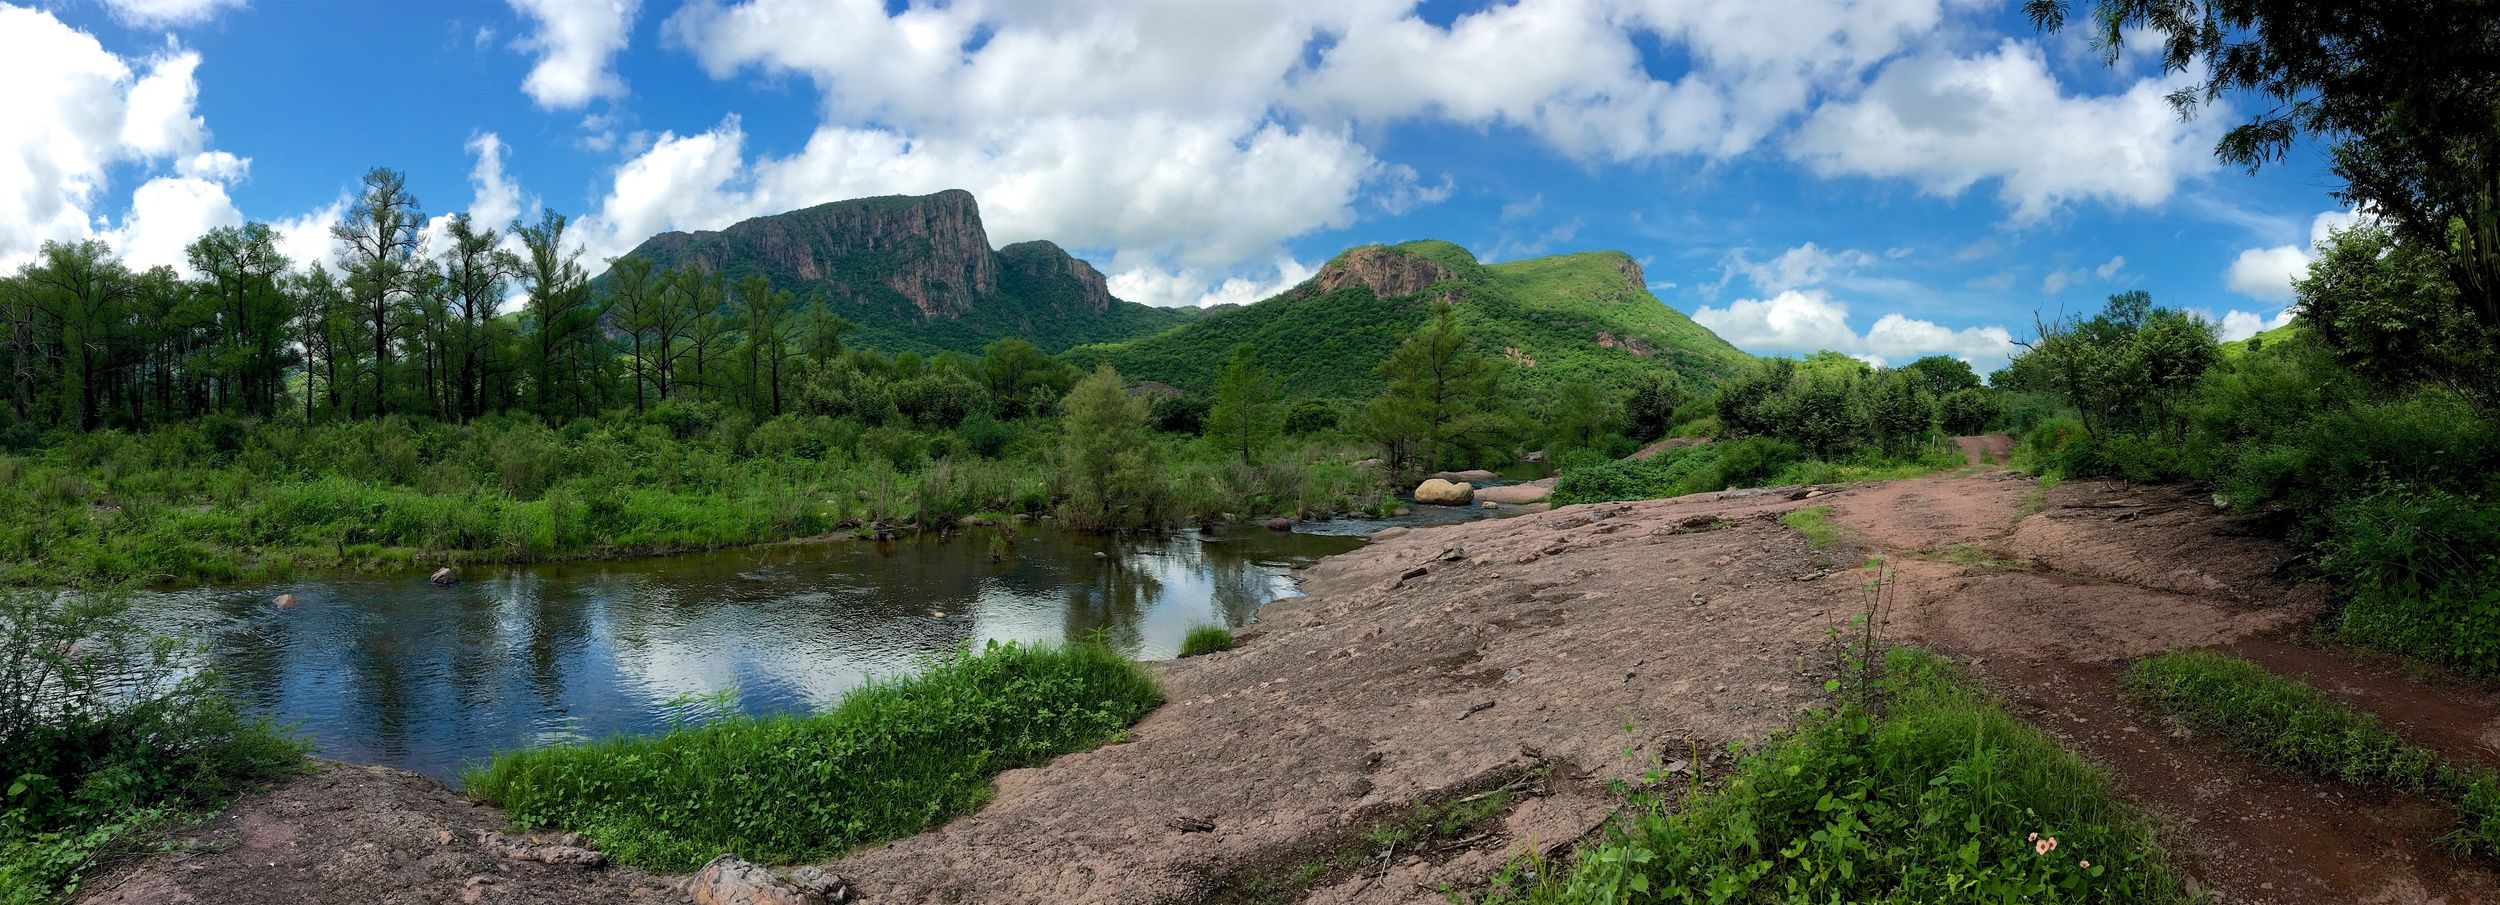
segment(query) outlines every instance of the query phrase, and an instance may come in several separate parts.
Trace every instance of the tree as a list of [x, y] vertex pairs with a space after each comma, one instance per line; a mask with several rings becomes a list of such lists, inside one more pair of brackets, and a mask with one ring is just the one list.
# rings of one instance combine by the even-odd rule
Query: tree
[[466, 212], [453, 214], [447, 229], [449, 244], [441, 263], [454, 319], [449, 356], [452, 363], [452, 406], [463, 421], [484, 414], [484, 369], [489, 352], [490, 330], [488, 325], [504, 298], [506, 286], [521, 262], [500, 248], [501, 236], [493, 227], [477, 227]]
[[1646, 442], [1662, 438], [1672, 428], [1675, 412], [1690, 400], [1690, 396], [1681, 378], [1671, 371], [1660, 370], [1647, 374], [1636, 383], [1624, 405], [1624, 416], [1635, 440]]
[[1146, 430], [1147, 408], [1143, 400], [1128, 393], [1122, 377], [1106, 363], [1075, 384], [1062, 402], [1061, 464], [1069, 522], [1083, 530], [1147, 526], [1161, 515], [1165, 493], [1158, 452]]
[[773, 289], [768, 279], [758, 274], [741, 279], [736, 286], [742, 329], [745, 337], [744, 350], [749, 390], [755, 395], [753, 406], [761, 409], [768, 403], [771, 416], [778, 417], [782, 412], [783, 367], [796, 353], [791, 347], [792, 329], [790, 314], [795, 299], [791, 292]]
[[1975, 388], [1981, 385], [1980, 379], [1967, 362], [1942, 355], [1931, 355], [1917, 359], [1902, 369], [1914, 375], [1922, 386], [1933, 396], [1941, 398], [1961, 390]]
[[1477, 458], [1507, 442], [1514, 429], [1499, 391], [1503, 369], [1498, 361], [1475, 352], [1457, 322], [1453, 307], [1439, 302], [1424, 326], [1404, 336], [1398, 348], [1376, 368], [1389, 385], [1364, 410], [1365, 433], [1381, 445], [1393, 474], [1436, 471]]
[[661, 287], [652, 277], [652, 262], [644, 258], [629, 256], [612, 261], [608, 307], [614, 313], [616, 329], [625, 334], [630, 358], [635, 412], [642, 412], [646, 386], [657, 381], [656, 373], [664, 368], [664, 362], [654, 363], [654, 355], [664, 355], [665, 344], [646, 344], [646, 338], [654, 332], [658, 321], [666, 318], [660, 311], [666, 306]]
[[[2421, 382], [2445, 383], [2489, 401], [2496, 393], [2491, 341], [2459, 299], [2459, 293], [2434, 252], [2401, 240], [2385, 226], [2366, 222], [2335, 233], [2305, 277], [2296, 283], [2300, 320], [2345, 368], [2385, 389]], [[2260, 348], [2256, 338], [2251, 337], [2250, 352]]]
[[1057, 359], [1042, 353], [1029, 342], [1020, 338], [1003, 338], [987, 344], [981, 359], [981, 373], [1000, 417], [1009, 419], [1042, 413], [1072, 386], [1076, 377], [1075, 369]]
[[[2281, 160], [2303, 133], [2332, 143], [2333, 170], [2344, 182], [2336, 197], [2390, 221], [2401, 238], [2435, 254], [2476, 320], [2486, 328], [2500, 328], [2500, 78], [2500, 35], [2489, 4], [2478, 0], [2348, 3], [2313, 0], [2098, 0], [2093, 18], [2095, 37], [2114, 66], [2134, 33], [2158, 42], [2166, 71], [2198, 74], [2202, 80], [2169, 96], [2183, 116], [2223, 102], [2227, 95], [2255, 95], [2251, 116], [2225, 133], [2215, 149], [2219, 159], [2254, 170]], [[2027, 0], [2026, 9], [2039, 28], [2056, 31], [2067, 23], [2070, 0]]]
[[276, 414], [286, 368], [292, 363], [287, 353], [287, 327], [293, 316], [293, 299], [281, 289], [278, 278], [288, 270], [288, 260], [276, 250], [274, 233], [267, 224], [254, 222], [240, 227], [227, 226], [213, 229], [186, 247], [186, 257], [205, 282], [205, 296], [214, 300], [214, 320], [221, 328], [214, 339], [221, 347], [219, 374], [232, 380], [242, 411], [267, 417]]
[[140, 287], [135, 275], [100, 241], [91, 240], [75, 243], [46, 242], [40, 249], [38, 262], [23, 273], [29, 288], [23, 303], [56, 338], [51, 344], [64, 362], [58, 402], [83, 431], [101, 426], [106, 375], [113, 349], [112, 331]]
[[371, 374], [374, 418], [387, 413], [389, 406], [387, 382], [393, 339], [408, 326], [408, 312], [418, 288], [424, 218], [413, 195], [406, 190], [404, 174], [378, 166], [363, 176], [361, 191], [344, 221], [332, 227], [332, 236], [344, 245], [345, 287], [358, 306], [373, 355]]
[[581, 411], [587, 407], [582, 397], [582, 381], [589, 368], [578, 359], [595, 348], [595, 331], [602, 314], [588, 289], [585, 273], [579, 263], [580, 249], [567, 246], [563, 238], [569, 221], [562, 215], [548, 209], [536, 225], [524, 225], [516, 220], [512, 228], [526, 249], [518, 273], [524, 289], [529, 295], [528, 309], [534, 328], [530, 366], [535, 410], [544, 416], [558, 413], [558, 386], [563, 386], [570, 405], [562, 411]]
[[1554, 460], [1561, 461], [1574, 451], [1602, 449], [1614, 429], [1615, 413], [1600, 395], [1596, 386], [1588, 381], [1572, 381], [1563, 385], [1548, 412], [1547, 422], [1549, 450]]
[[857, 324], [834, 313], [830, 302], [816, 297], [807, 306], [805, 338], [806, 355], [814, 364], [822, 366], [844, 352], [843, 335], [857, 328]]
[[1277, 431], [1277, 389], [1271, 376], [1258, 365], [1254, 348], [1247, 343], [1237, 347], [1217, 381], [1214, 399], [1205, 419], [1206, 437], [1220, 448], [1239, 455], [1244, 464], [1254, 463], [1258, 453], [1274, 442]]
[[1888, 452], [1902, 452], [1928, 437], [1934, 430], [1938, 415], [1938, 398], [1930, 391], [1927, 376], [1905, 368], [1880, 374], [1867, 382], [1866, 425], [1873, 440]]

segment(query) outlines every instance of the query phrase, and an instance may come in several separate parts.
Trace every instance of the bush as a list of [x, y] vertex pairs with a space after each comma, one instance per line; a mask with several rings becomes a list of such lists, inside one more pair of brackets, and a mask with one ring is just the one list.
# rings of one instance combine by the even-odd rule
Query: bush
[[1342, 414], [1334, 404], [1326, 400], [1313, 398], [1303, 398], [1295, 401], [1287, 408], [1283, 417], [1282, 428], [1287, 435], [1304, 436], [1336, 430], [1342, 425]]
[[1230, 650], [1234, 645], [1234, 638], [1227, 628], [1215, 625], [1193, 627], [1184, 638], [1179, 654], [1183, 658]]
[[2003, 415], [1996, 392], [1978, 388], [1969, 388], [1954, 391], [1942, 398], [1940, 405], [1940, 420], [1944, 432], [1955, 435], [1973, 435], [1984, 433], [1997, 423]]
[[301, 768], [303, 746], [282, 736], [264, 719], [245, 716], [217, 690], [214, 679], [177, 660], [175, 647], [142, 634], [121, 598], [105, 595], [18, 592], [0, 594], [0, 776], [7, 780], [0, 802], [0, 902], [45, 902], [75, 890], [82, 874], [97, 858], [188, 809], [215, 805], [243, 787]]
[[[1900, 904], [1940, 902], [2179, 903], [2190, 901], [2177, 874], [2161, 859], [2151, 828], [2122, 805], [2108, 780], [2039, 731], [2014, 718], [1932, 655], [1902, 648], [1885, 654], [1880, 716], [1850, 705], [1819, 716], [1739, 763], [1734, 777], [1714, 792], [1695, 783], [1684, 791], [1643, 794], [1629, 815], [1567, 866], [1527, 862], [1496, 878], [1488, 903], [1630, 903], [1839, 902]], [[2054, 841], [2054, 850], [2041, 852], [2038, 840]]]
[[1137, 665], [1101, 646], [1033, 647], [993, 644], [980, 655], [958, 654], [912, 677], [874, 682], [851, 693], [828, 712], [810, 716], [735, 717], [658, 736], [627, 737], [502, 754], [465, 778], [470, 792], [506, 808], [519, 827], [576, 829], [621, 862], [664, 872], [690, 872], [722, 852], [769, 864], [822, 860], [858, 846], [918, 832], [976, 808], [986, 797], [991, 776], [1104, 743], [1163, 700], [1151, 679]]
[[2338, 629], [2347, 640], [2431, 660], [2477, 678], [2500, 678], [2500, 511], [2479, 500], [2444, 491], [2401, 488], [2373, 494], [2335, 507], [2328, 516], [2318, 567], [2349, 595]]

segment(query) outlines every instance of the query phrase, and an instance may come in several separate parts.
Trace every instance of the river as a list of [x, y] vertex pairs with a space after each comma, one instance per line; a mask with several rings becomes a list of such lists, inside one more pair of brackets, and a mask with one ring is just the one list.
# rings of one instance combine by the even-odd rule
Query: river
[[[460, 770], [504, 749], [665, 729], [732, 708], [749, 714], [820, 709], [871, 677], [902, 673], [948, 652], [993, 641], [1054, 642], [1095, 634], [1138, 659], [1168, 659], [1195, 625], [1242, 626], [1268, 600], [1296, 594], [1291, 569], [1361, 545], [1360, 535], [1390, 525], [1476, 517], [1474, 510], [1422, 507], [1406, 520], [1319, 522], [1306, 533], [1250, 528], [1105, 537], [1032, 526], [969, 530], [945, 537], [790, 544], [686, 556], [476, 570], [452, 587], [436, 587], [416, 578], [321, 578], [268, 587], [203, 589], [148, 596], [139, 609], [159, 629], [198, 641], [198, 653], [252, 709], [295, 726], [324, 757], [405, 768], [457, 784]], [[272, 602], [280, 594], [294, 595], [289, 609]]]

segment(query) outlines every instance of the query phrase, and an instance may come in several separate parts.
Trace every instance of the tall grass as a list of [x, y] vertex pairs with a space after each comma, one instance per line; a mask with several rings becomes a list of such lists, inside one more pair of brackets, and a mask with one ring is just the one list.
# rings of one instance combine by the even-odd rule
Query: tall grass
[[1190, 657], [1230, 650], [1234, 647], [1235, 640], [1231, 632], [1223, 626], [1209, 625], [1191, 628], [1185, 636], [1179, 653], [1179, 657]]
[[1097, 745], [1118, 735], [1163, 700], [1152, 680], [1134, 663], [1098, 644], [1040, 647], [994, 644], [978, 655], [958, 654], [914, 676], [871, 684], [851, 693], [828, 712], [809, 716], [737, 717], [669, 733], [505, 753], [465, 776], [469, 792], [506, 808], [517, 825], [578, 830], [618, 861], [660, 871], [691, 871], [723, 852], [770, 864], [829, 858], [849, 848], [915, 833], [978, 807], [994, 774]]
[[2500, 859], [2500, 776], [2490, 771], [2457, 767], [2432, 751], [2408, 744], [2366, 713], [2336, 702], [2298, 680], [2274, 674], [2246, 659], [2211, 652], [2195, 651], [2156, 655], [2138, 662], [2125, 676], [2128, 689], [2165, 714], [2219, 736], [2260, 759], [2352, 786], [2431, 794], [2453, 804], [2461, 823], [2448, 839], [2463, 848]]
[[1526, 861], [1495, 879], [1488, 903], [1912, 903], [1961, 902], [2102, 903], [2184, 903], [2192, 900], [2160, 854], [2149, 826], [2121, 804], [2105, 778], [2040, 732], [2020, 722], [1936, 657], [1910, 648], [1887, 651], [1879, 681], [1880, 713], [1848, 703], [1744, 758], [1721, 790], [1699, 786], [1639, 796], [1627, 817], [1568, 864]]

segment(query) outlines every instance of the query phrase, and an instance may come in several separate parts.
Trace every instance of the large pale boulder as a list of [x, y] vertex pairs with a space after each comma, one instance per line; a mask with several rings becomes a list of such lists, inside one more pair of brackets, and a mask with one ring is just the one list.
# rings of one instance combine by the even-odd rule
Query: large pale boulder
[[1455, 483], [1480, 483], [1498, 479], [1499, 475], [1492, 471], [1481, 469], [1472, 469], [1460, 471], [1447, 471], [1435, 473], [1431, 477]]
[[1436, 477], [1426, 480], [1414, 489], [1413, 498], [1419, 503], [1454, 506], [1467, 505], [1473, 498], [1473, 485], [1463, 482], [1453, 482]]
[[695, 905], [840, 905], [851, 900], [850, 888], [839, 878], [816, 867], [802, 867], [783, 874], [725, 853], [706, 865], [686, 886], [688, 897]]
[[1546, 501], [1550, 496], [1556, 480], [1552, 477], [1533, 481], [1479, 489], [1474, 495], [1475, 500], [1517, 505]]

